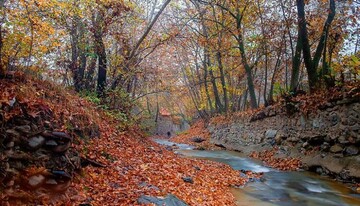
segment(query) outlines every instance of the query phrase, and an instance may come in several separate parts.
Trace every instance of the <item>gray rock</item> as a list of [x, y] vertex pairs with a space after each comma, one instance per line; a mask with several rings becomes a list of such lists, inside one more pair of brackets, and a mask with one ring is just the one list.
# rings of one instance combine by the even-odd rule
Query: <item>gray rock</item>
[[322, 125], [321, 120], [318, 119], [314, 119], [312, 123], [312, 127], [315, 128], [320, 128]]
[[197, 136], [196, 137], [192, 137], [190, 140], [193, 142], [197, 143], [201, 143], [201, 142], [205, 141], [205, 139], [201, 137]]
[[5, 131], [6, 135], [13, 137], [18, 138], [20, 137], [20, 134], [16, 131], [12, 129], [8, 129], [7, 131], [6, 129], [6, 133]]
[[295, 143], [300, 141], [300, 139], [298, 137], [294, 136], [291, 137], [287, 139], [289, 140], [287, 141]]
[[282, 137], [280, 135], [276, 135], [275, 140], [276, 144], [279, 145], [282, 143]]
[[339, 153], [343, 151], [343, 147], [341, 145], [337, 144], [334, 145], [330, 147], [330, 152], [335, 153]]
[[189, 183], [193, 184], [194, 182], [192, 178], [190, 177], [182, 177], [183, 181]]
[[47, 140], [49, 141], [46, 141], [45, 145], [48, 146], [57, 146], [59, 145], [55, 142], [57, 141], [51, 140]]
[[45, 142], [45, 138], [41, 136], [33, 136], [35, 137], [31, 137], [28, 141], [28, 145], [33, 149], [37, 149], [41, 147]]
[[32, 187], [37, 187], [41, 185], [45, 180], [45, 177], [43, 175], [39, 174], [37, 175], [31, 176], [28, 180], [28, 184]]
[[306, 128], [306, 119], [303, 114], [302, 116], [301, 114], [300, 120], [300, 124], [302, 128]]
[[325, 142], [321, 145], [320, 149], [321, 151], [328, 152], [330, 148], [330, 144], [326, 142]]
[[138, 200], [136, 201], [140, 204], [154, 204], [157, 206], [188, 206], [186, 203], [175, 196], [171, 194], [170, 194], [165, 197], [166, 198], [148, 196], [144, 195], [140, 196]]
[[46, 180], [45, 184], [50, 185], [57, 185], [58, 183], [56, 180], [51, 178], [51, 179]]
[[346, 156], [351, 156], [359, 154], [359, 148], [353, 145], [350, 146], [345, 148], [345, 152], [344, 150]]
[[16, 130], [25, 134], [27, 134], [31, 133], [31, 127], [28, 125], [23, 125], [21, 126], [16, 126], [15, 129]]
[[275, 138], [276, 134], [277, 134], [278, 130], [274, 130], [270, 129], [271, 130], [267, 130], [265, 134], [265, 138], [270, 139]]
[[331, 126], [333, 126], [337, 125], [340, 121], [341, 120], [337, 113], [336, 112], [332, 112], [330, 115], [330, 118], [329, 119], [331, 123]]
[[349, 142], [345, 136], [340, 136], [338, 139], [339, 143], [342, 144], [348, 144]]
[[303, 148], [305, 148], [310, 145], [309, 144], [308, 142], [304, 142], [302, 145]]

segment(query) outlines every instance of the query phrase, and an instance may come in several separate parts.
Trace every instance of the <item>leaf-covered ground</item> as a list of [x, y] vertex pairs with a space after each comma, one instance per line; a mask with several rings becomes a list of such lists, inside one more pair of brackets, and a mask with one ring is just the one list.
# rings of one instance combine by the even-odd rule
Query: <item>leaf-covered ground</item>
[[[230, 191], [230, 186], [244, 185], [247, 179], [240, 177], [240, 173], [221, 163], [183, 158], [143, 137], [138, 128], [133, 127], [125, 131], [117, 130], [119, 123], [113, 119], [104, 111], [100, 110], [85, 100], [78, 97], [72, 92], [43, 81], [29, 79], [20, 75], [14, 78], [0, 80], [1, 95], [0, 97], [2, 122], [5, 122], [16, 115], [23, 115], [38, 118], [46, 112], [52, 118], [44, 123], [53, 125], [53, 130], [69, 132], [75, 139], [72, 148], [76, 149], [82, 156], [106, 165], [106, 168], [89, 166], [78, 172], [66, 192], [53, 194], [19, 189], [24, 195], [10, 202], [8, 190], [1, 191], [1, 205], [41, 204], [48, 205], [77, 205], [81, 204], [102, 205], [136, 205], [138, 197], [142, 195], [164, 196], [170, 192], [191, 205], [234, 205], [234, 198]], [[101, 134], [99, 138], [78, 137], [76, 131], [84, 129], [90, 130], [89, 125], [97, 125]], [[184, 182], [183, 177], [189, 177], [193, 178], [193, 183]], [[14, 102], [19, 105], [14, 107]]]
[[[210, 143], [210, 134], [208, 130], [206, 128], [205, 122], [202, 120], [198, 120], [193, 125], [192, 124], [190, 129], [176, 136], [171, 138], [171, 141], [179, 143], [187, 144], [195, 146], [197, 149], [218, 150], [223, 148], [218, 147], [213, 144]], [[202, 139], [202, 142], [196, 142], [195, 143], [194, 138], [198, 138]]]

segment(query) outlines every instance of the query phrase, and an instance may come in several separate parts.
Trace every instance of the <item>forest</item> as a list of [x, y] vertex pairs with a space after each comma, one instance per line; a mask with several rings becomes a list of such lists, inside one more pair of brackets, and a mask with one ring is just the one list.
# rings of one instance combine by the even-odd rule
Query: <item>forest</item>
[[[122, 0], [0, 0], [0, 107], [1, 133], [0, 180], [4, 180], [0, 192], [5, 191], [0, 197], [5, 200], [31, 199], [28, 194], [13, 195], [14, 186], [23, 179], [22, 171], [25, 167], [25, 176], [38, 185], [47, 183], [50, 177], [60, 177], [61, 187], [72, 188], [66, 193], [67, 205], [93, 201], [94, 206], [105, 200], [108, 205], [119, 194], [118, 205], [134, 205], [140, 194], [158, 195], [175, 194], [191, 205], [234, 205], [234, 199], [226, 187], [242, 185], [261, 174], [245, 172], [246, 178], [238, 176], [234, 169], [200, 160], [182, 159], [172, 153], [175, 148], [162, 149], [151, 141], [144, 143], [145, 136], [159, 135], [158, 129], [169, 118], [178, 125], [191, 124], [192, 128], [186, 132], [173, 129], [164, 132], [168, 137], [181, 134], [174, 141], [195, 145], [198, 150], [226, 148], [222, 143], [210, 144], [210, 133], [204, 129], [209, 125], [219, 130], [216, 124], [252, 116], [250, 122], [276, 116], [259, 112], [285, 101], [288, 114], [290, 106], [307, 115], [313, 110], [356, 104], [359, 100], [360, 54], [360, 0]], [[358, 155], [360, 142], [357, 126], [347, 131], [343, 142], [338, 137], [328, 140], [320, 135], [320, 140], [299, 140], [306, 149], [321, 150], [323, 143], [328, 144], [327, 153], [335, 145], [341, 147], [337, 153]], [[262, 154], [251, 153], [251, 157], [259, 158], [276, 168], [287, 170], [298, 170], [302, 165], [297, 158], [284, 160], [269, 158], [276, 152], [268, 151]], [[91, 181], [84, 179], [73, 180], [73, 173], [85, 165], [93, 166], [86, 170]], [[63, 197], [55, 200], [41, 195], [40, 200], [36, 198], [32, 203], [55, 204], [64, 201]], [[38, 162], [40, 149], [46, 151], [44, 156], [60, 155], [46, 164]], [[184, 184], [194, 182], [187, 176], [196, 175], [198, 170], [203, 185], [192, 185], [190, 189]], [[358, 114], [348, 113], [350, 117], [355, 116], [354, 124], [346, 120], [346, 127], [360, 124]], [[156, 173], [157, 167], [166, 181], [176, 181], [167, 186]], [[274, 135], [269, 130], [264, 132], [266, 138], [275, 138], [277, 130]], [[130, 183], [120, 191], [116, 190], [126, 181]], [[122, 177], [117, 177], [117, 168], [122, 168]], [[226, 173], [229, 177], [217, 177], [216, 173]], [[24, 148], [26, 155], [14, 152]], [[112, 183], [115, 178], [120, 178], [122, 182]], [[354, 179], [356, 188], [360, 188], [358, 181]], [[199, 198], [193, 199], [193, 193], [199, 194]], [[169, 173], [158, 168], [169, 168]], [[318, 129], [322, 124], [313, 123]], [[295, 99], [303, 95], [309, 95], [301, 99]], [[98, 144], [93, 138], [101, 138]], [[11, 191], [2, 187], [13, 187]], [[68, 160], [61, 162], [60, 157]], [[217, 179], [216, 184], [210, 179]]]
[[[132, 107], [136, 106], [142, 114], [154, 115], [159, 112], [159, 106], [169, 108], [173, 113], [189, 114], [196, 112], [203, 116], [212, 116], [217, 113], [225, 113], [244, 110], [272, 104], [279, 95], [286, 93], [294, 94], [298, 91], [314, 92], [357, 79], [359, 74], [359, 1], [263, 1], [259, 0], [255, 1], [150, 1], [85, 0], [75, 1], [19, 1], [3, 0], [1, 4], [1, 39], [0, 54], [2, 76], [7, 71], [23, 71], [74, 89], [80, 93], [94, 97], [106, 96], [110, 107], [122, 110], [125, 114]], [[121, 106], [119, 102], [128, 102]]]

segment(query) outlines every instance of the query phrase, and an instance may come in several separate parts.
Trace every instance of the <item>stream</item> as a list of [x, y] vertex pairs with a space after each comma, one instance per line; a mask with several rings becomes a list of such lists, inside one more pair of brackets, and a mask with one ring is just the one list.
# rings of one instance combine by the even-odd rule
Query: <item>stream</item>
[[329, 178], [318, 175], [308, 172], [299, 171], [295, 172], [285, 172], [277, 170], [264, 166], [261, 162], [242, 155], [237, 152], [222, 150], [221, 151], [193, 150], [193, 146], [175, 143], [162, 139], [153, 140], [159, 144], [171, 146], [175, 144], [178, 148], [174, 152], [188, 157], [193, 158], [205, 159], [224, 163], [231, 166], [234, 170], [250, 170], [254, 172], [264, 172], [263, 178], [260, 180], [251, 181], [242, 188], [233, 188], [232, 191], [239, 206], [264, 206], [268, 205], [291, 206], [303, 205], [314, 206], [324, 205], [329, 206], [343, 206], [360, 205], [360, 194], [355, 193], [344, 185]]

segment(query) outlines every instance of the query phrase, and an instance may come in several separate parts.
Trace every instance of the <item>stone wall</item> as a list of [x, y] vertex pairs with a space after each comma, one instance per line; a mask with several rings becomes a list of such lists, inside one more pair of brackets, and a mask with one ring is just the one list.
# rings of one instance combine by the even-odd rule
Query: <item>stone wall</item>
[[[346, 175], [351, 177], [360, 178], [360, 157], [359, 153], [360, 139], [360, 103], [359, 99], [344, 99], [326, 105], [313, 112], [306, 115], [300, 112], [296, 112], [290, 116], [286, 111], [286, 107], [278, 108], [269, 107], [259, 112], [251, 117], [242, 117], [228, 123], [219, 124], [211, 123], [208, 127], [211, 134], [211, 139], [212, 143], [224, 146], [229, 149], [236, 150], [246, 153], [256, 150], [259, 151], [276, 146], [280, 148], [279, 156], [292, 156], [299, 157], [303, 160], [305, 167], [309, 169], [320, 168], [324, 173], [335, 174], [346, 173], [343, 179], [346, 179]], [[323, 163], [325, 159], [327, 163]]]

